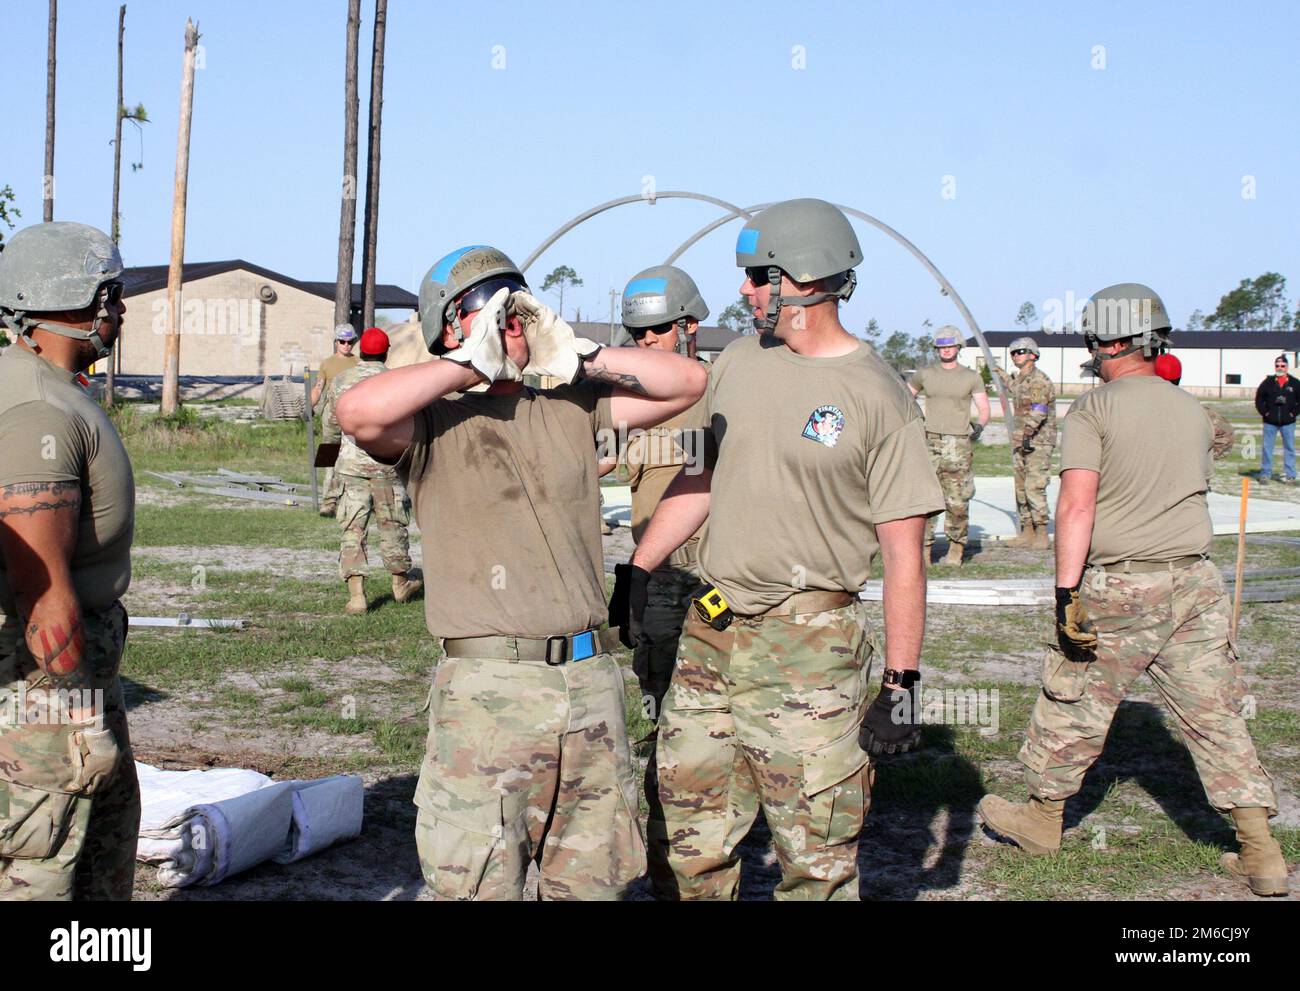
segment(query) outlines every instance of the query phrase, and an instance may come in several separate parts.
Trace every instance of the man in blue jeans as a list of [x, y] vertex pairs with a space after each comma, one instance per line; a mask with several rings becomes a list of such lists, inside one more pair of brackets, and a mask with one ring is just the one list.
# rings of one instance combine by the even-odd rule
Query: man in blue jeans
[[1262, 483], [1270, 481], [1272, 474], [1272, 456], [1275, 437], [1280, 433], [1283, 444], [1283, 481], [1288, 484], [1296, 482], [1295, 425], [1300, 409], [1300, 385], [1294, 377], [1289, 375], [1289, 364], [1286, 355], [1279, 355], [1275, 360], [1275, 375], [1264, 379], [1257, 390], [1254, 405], [1263, 419], [1261, 463], [1258, 481]]

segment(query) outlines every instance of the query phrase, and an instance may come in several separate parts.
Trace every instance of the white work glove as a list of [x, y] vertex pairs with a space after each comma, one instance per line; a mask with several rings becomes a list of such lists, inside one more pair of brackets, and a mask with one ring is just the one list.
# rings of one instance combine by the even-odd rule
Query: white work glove
[[495, 381], [520, 381], [522, 377], [520, 370], [506, 352], [502, 332], [507, 320], [507, 306], [510, 295], [509, 289], [502, 287], [474, 317], [469, 334], [458, 347], [445, 353], [443, 359], [469, 365], [488, 380], [470, 387], [469, 392], [485, 392]]
[[588, 339], [576, 337], [571, 327], [552, 310], [525, 291], [519, 290], [510, 297], [511, 312], [520, 318], [530, 351], [530, 360], [523, 373], [557, 377], [566, 383], [572, 383], [577, 379], [582, 360], [593, 357], [602, 346]]
[[69, 736], [69, 749], [74, 775], [70, 790], [88, 795], [98, 790], [114, 773], [121, 757], [121, 751], [113, 734], [101, 720], [92, 719], [75, 726]]

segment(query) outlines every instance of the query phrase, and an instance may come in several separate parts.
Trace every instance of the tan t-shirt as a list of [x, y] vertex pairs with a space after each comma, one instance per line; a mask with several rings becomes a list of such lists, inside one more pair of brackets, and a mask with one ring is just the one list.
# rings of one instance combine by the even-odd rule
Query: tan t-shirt
[[[343, 474], [368, 478], [396, 478], [397, 474], [395, 467], [378, 462], [358, 446], [350, 436], [341, 433], [340, 450], [334, 466], [335, 471]], [[331, 407], [336, 406], [339, 397], [348, 389], [359, 382], [384, 372], [386, 368], [382, 362], [366, 361], [357, 363], [334, 376], [329, 386], [329, 400]], [[335, 418], [334, 425], [338, 426]]]
[[931, 515], [945, 508], [942, 493], [930, 463], [919, 408], [899, 378], [864, 344], [848, 355], [830, 358], [807, 357], [753, 335], [732, 343], [716, 361], [706, 395], [713, 439], [705, 462], [714, 464], [708, 525], [700, 546], [701, 572], [719, 587], [735, 612], [752, 615], [779, 604], [796, 591], [861, 591], [878, 547], [875, 525], [906, 517]]
[[358, 364], [359, 358], [355, 355], [346, 356], [337, 353], [321, 361], [319, 372], [319, 377], [323, 385], [324, 392], [328, 395], [331, 380], [345, 370]]
[[[73, 374], [41, 358], [17, 343], [0, 355], [0, 487], [45, 485], [54, 482], [79, 482], [81, 490], [81, 506], [76, 543], [71, 560], [72, 581], [83, 611], [107, 608], [128, 589], [131, 574], [130, 549], [133, 534], [135, 485], [130, 460], [118, 434], [99, 405], [75, 383]], [[4, 562], [0, 555], [0, 614], [14, 618], [17, 613]]]
[[962, 436], [969, 435], [971, 428], [971, 400], [973, 395], [987, 391], [982, 377], [974, 371], [963, 366], [947, 370], [936, 364], [918, 369], [911, 379], [911, 386], [926, 396], [925, 409], [925, 429], [930, 432]]
[[[653, 514], [667, 489], [688, 459], [688, 451], [700, 451], [699, 435], [708, 425], [705, 397], [686, 410], [660, 425], [638, 433], [628, 444], [625, 454], [632, 497], [631, 516], [631, 529], [634, 542], [639, 543]], [[675, 552], [668, 563], [675, 567], [692, 567], [695, 560], [697, 543], [702, 531], [703, 527]], [[706, 370], [711, 366], [704, 362]]]
[[1126, 560], [1162, 562], [1209, 552], [1212, 532], [1206, 497], [1212, 472], [1210, 451], [1214, 432], [1198, 400], [1154, 375], [1125, 377], [1088, 392], [1074, 401], [1062, 424], [1060, 471], [1083, 469], [1099, 472], [1096, 515], [1087, 562], [1091, 565], [1105, 566]]
[[571, 634], [598, 627], [607, 617], [597, 481], [596, 432], [613, 429], [608, 387], [582, 383], [542, 392], [526, 388], [509, 397], [474, 393], [437, 401], [416, 414], [413, 440], [397, 467], [408, 483], [423, 542], [426, 622], [433, 636], [452, 638], [504, 635], [536, 637]]

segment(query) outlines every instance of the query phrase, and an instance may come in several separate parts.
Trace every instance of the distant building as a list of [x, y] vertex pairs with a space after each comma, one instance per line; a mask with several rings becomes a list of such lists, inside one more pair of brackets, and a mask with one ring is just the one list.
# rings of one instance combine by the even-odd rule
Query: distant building
[[[184, 264], [180, 322], [180, 375], [254, 377], [300, 375], [306, 365], [316, 366], [333, 348], [335, 282], [304, 282], [240, 259]], [[137, 376], [161, 376], [167, 322], [167, 265], [127, 268], [123, 276], [127, 313], [115, 357], [120, 374]], [[416, 309], [418, 297], [394, 285], [376, 285], [376, 310]], [[353, 284], [351, 322], [360, 329], [362, 286]]]
[[[1183, 372], [1181, 385], [1190, 392], [1205, 397], [1252, 398], [1260, 381], [1273, 373], [1273, 361], [1279, 353], [1287, 353], [1293, 369], [1300, 354], [1300, 332], [1174, 332], [1169, 351], [1180, 359]], [[1047, 333], [1041, 331], [1027, 335], [1033, 337], [1042, 352], [1037, 366], [1051, 378], [1062, 395], [1077, 395], [1101, 383], [1079, 368], [1091, 358], [1080, 334]], [[1025, 333], [991, 331], [984, 334], [996, 362], [1009, 372], [1014, 371], [1009, 344]], [[968, 356], [978, 371], [986, 362], [974, 337], [967, 340]]]

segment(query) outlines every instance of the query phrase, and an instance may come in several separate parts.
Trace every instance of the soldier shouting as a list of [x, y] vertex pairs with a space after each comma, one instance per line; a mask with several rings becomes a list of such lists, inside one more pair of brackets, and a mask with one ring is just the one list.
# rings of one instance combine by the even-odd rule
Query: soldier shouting
[[1278, 812], [1274, 784], [1260, 764], [1242, 713], [1244, 682], [1229, 631], [1230, 608], [1219, 571], [1208, 558], [1212, 533], [1206, 498], [1211, 474], [1212, 427], [1196, 399], [1157, 377], [1155, 363], [1171, 326], [1163, 303], [1153, 290], [1141, 284], [1120, 284], [1098, 291], [1086, 306], [1081, 324], [1095, 373], [1106, 383], [1076, 400], [1064, 421], [1056, 538], [1056, 623], [1060, 651], [1051, 650], [1021, 756], [1031, 801], [1018, 805], [989, 794], [978, 806], [985, 826], [1035, 855], [1052, 854], [1060, 848], [1065, 800], [1079, 791], [1085, 773], [1099, 755], [1115, 712], [1138, 675], [1146, 670], [1175, 719], [1212, 805], [1233, 817], [1242, 852], [1222, 857], [1223, 869], [1245, 880], [1256, 895], [1287, 894], [1287, 868], [1267, 821]]
[[[625, 717], [622, 675], [612, 651], [619, 631], [601, 630], [606, 608], [597, 490], [597, 435], [657, 424], [687, 409], [704, 391], [706, 374], [685, 356], [647, 349], [604, 348], [575, 336], [567, 324], [531, 295], [520, 270], [498, 249], [475, 245], [451, 253], [434, 265], [420, 285], [420, 314], [425, 343], [441, 359], [372, 376], [339, 397], [339, 425], [375, 458], [397, 465], [407, 478], [425, 543], [426, 617], [430, 633], [441, 638], [445, 656], [436, 669], [430, 696], [430, 734], [417, 788], [417, 844], [426, 880], [438, 898], [521, 898], [529, 861], [538, 862], [542, 898], [614, 899], [646, 867]], [[543, 392], [523, 386], [523, 374], [557, 376], [565, 385]]]

